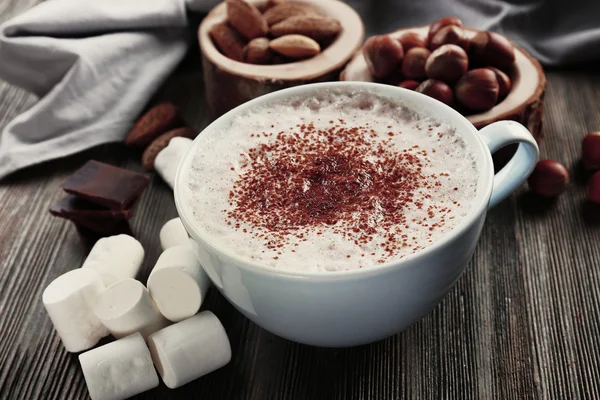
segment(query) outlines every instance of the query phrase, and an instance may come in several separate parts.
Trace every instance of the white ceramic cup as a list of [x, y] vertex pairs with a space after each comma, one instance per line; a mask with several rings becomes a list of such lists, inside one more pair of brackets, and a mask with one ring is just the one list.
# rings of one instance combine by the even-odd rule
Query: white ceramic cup
[[[538, 147], [530, 132], [519, 123], [508, 121], [497, 122], [478, 131], [469, 121], [456, 111], [440, 102], [419, 93], [391, 86], [362, 82], [332, 82], [306, 85], [283, 90], [257, 98], [238, 107], [224, 115], [208, 126], [202, 134], [227, 128], [233, 116], [256, 106], [279, 101], [293, 96], [317, 94], [324, 89], [339, 89], [364, 90], [414, 106], [418, 110], [454, 127], [475, 152], [480, 170], [477, 193], [468, 214], [454, 229], [429, 247], [398, 260], [370, 268], [331, 272], [301, 272], [273, 269], [238, 257], [232, 249], [216, 247], [209, 235], [196, 225], [182, 193], [185, 176], [198, 150], [197, 140], [180, 163], [175, 186], [175, 202], [182, 222], [192, 239], [194, 249], [203, 267], [214, 284], [235, 307], [252, 321], [271, 332], [287, 339], [306, 344], [330, 347], [343, 347], [369, 343], [404, 330], [434, 308], [455, 284], [472, 257], [488, 210], [506, 197], [524, 182], [533, 169], [538, 159]], [[490, 154], [511, 143], [520, 143], [514, 158], [495, 176]]]

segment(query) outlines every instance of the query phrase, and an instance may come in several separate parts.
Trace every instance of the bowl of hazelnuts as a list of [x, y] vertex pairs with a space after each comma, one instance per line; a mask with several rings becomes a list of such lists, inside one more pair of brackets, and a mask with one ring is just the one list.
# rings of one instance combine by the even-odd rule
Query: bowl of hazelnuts
[[245, 102], [259, 96], [281, 89], [307, 83], [336, 80], [343, 68], [361, 46], [364, 38], [364, 26], [360, 17], [351, 7], [338, 0], [321, 1], [317, 0], [226, 0], [211, 11], [198, 28], [198, 37], [203, 59], [203, 69], [206, 99], [211, 112], [216, 117]]
[[356, 54], [339, 76], [341, 80], [379, 82], [421, 92], [455, 108], [464, 115], [478, 128], [499, 120], [515, 120], [526, 126], [539, 142], [542, 135], [541, 128], [543, 109], [543, 99], [546, 83], [544, 72], [539, 62], [524, 50], [517, 47], [508, 38], [496, 33], [465, 28], [461, 20], [455, 17], [445, 17], [428, 26], [404, 29], [389, 34], [373, 36], [366, 40], [361, 51]]

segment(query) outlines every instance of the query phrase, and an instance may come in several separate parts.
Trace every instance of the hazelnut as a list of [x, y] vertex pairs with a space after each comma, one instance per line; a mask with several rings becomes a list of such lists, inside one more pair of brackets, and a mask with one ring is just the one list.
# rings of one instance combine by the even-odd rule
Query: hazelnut
[[370, 38], [366, 41], [363, 47], [363, 54], [372, 75], [377, 78], [384, 78], [390, 75], [401, 66], [404, 54], [402, 46], [397, 40], [393, 39], [388, 35], [378, 35]]
[[499, 100], [505, 98], [511, 90], [511, 80], [507, 74], [502, 71], [498, 69], [493, 67], [489, 67], [488, 69], [492, 70], [496, 75], [497, 80], [499, 85], [499, 91], [498, 98]]
[[462, 21], [459, 18], [450, 16], [451, 17], [444, 17], [430, 25], [427, 41], [428, 39], [428, 43], [438, 31], [442, 28], [446, 26], [455, 26], [462, 27], [463, 25]]
[[538, 195], [546, 197], [555, 197], [564, 192], [569, 181], [569, 177], [567, 169], [559, 162], [552, 160], [541, 160], [536, 165], [533, 172], [528, 179], [528, 183], [531, 190]]
[[400, 82], [397, 86], [401, 88], [404, 88], [410, 90], [416, 90], [416, 88], [421, 84], [417, 81], [413, 80], [407, 80]]
[[401, 43], [405, 52], [406, 52], [412, 48], [417, 47], [427, 48], [427, 40], [421, 35], [415, 32], [406, 32], [401, 35], [397, 40]]
[[411, 79], [421, 79], [425, 77], [425, 66], [428, 59], [431, 53], [428, 49], [419, 47], [414, 47], [406, 52], [404, 58], [402, 65], [402, 72], [405, 77]]
[[460, 105], [472, 111], [486, 111], [492, 108], [496, 103], [498, 98], [499, 88], [495, 73], [489, 69], [485, 68], [469, 70], [460, 78], [455, 87], [456, 98]]
[[429, 49], [433, 51], [434, 50], [445, 44], [454, 44], [459, 46], [466, 50], [468, 50], [470, 46], [470, 40], [466, 36], [463, 29], [461, 27], [455, 26], [450, 25], [442, 28], [433, 36], [429, 42]]
[[585, 136], [582, 142], [582, 153], [584, 166], [588, 169], [600, 169], [600, 132], [591, 132]]
[[467, 54], [461, 47], [453, 44], [446, 44], [433, 51], [426, 61], [425, 68], [425, 73], [428, 78], [441, 80], [450, 83], [456, 82], [468, 69], [468, 62], [469, 62]]
[[421, 83], [415, 90], [420, 93], [424, 94], [437, 100], [445, 104], [452, 106], [454, 102], [454, 96], [452, 90], [449, 85], [441, 81], [437, 80], [430, 79]]
[[498, 34], [491, 32], [479, 32], [471, 39], [471, 46], [469, 50], [469, 55], [473, 63], [480, 66], [489, 66], [496, 67], [505, 71], [509, 70], [513, 65], [515, 61], [514, 46], [508, 39]]
[[589, 200], [595, 203], [600, 204], [600, 172], [596, 172], [590, 179], [588, 183], [586, 192]]

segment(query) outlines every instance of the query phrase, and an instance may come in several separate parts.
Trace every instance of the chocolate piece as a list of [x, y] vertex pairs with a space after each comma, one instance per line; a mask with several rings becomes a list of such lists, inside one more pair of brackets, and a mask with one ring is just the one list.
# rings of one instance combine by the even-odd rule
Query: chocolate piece
[[68, 219], [79, 218], [102, 218], [116, 220], [118, 221], [130, 219], [133, 215], [135, 204], [135, 202], [131, 203], [128, 208], [120, 210], [106, 208], [77, 197], [73, 195], [68, 195], [52, 205], [49, 210], [51, 214]]
[[98, 233], [111, 233], [120, 223], [129, 219], [133, 216], [133, 212], [135, 205], [134, 201], [129, 208], [122, 210], [111, 210], [94, 204], [72, 195], [68, 195], [50, 207], [49, 212], [53, 215], [70, 220], [79, 226]]
[[149, 178], [144, 175], [96, 161], [91, 160], [73, 174], [62, 186], [67, 193], [73, 194], [85, 199], [93, 203], [113, 209], [117, 209], [122, 210], [128, 208], [139, 196], [149, 184]]

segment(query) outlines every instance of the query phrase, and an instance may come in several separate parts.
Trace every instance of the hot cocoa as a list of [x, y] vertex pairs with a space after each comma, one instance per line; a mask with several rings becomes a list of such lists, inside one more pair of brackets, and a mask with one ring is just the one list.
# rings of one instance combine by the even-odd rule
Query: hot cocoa
[[373, 267], [412, 254], [430, 245], [453, 229], [467, 213], [477, 191], [478, 167], [474, 152], [454, 129], [404, 104], [369, 93], [338, 90], [320, 93], [318, 97], [296, 98], [256, 108], [233, 118], [230, 128], [200, 136], [198, 151], [185, 177], [185, 200], [192, 211], [197, 225], [216, 246], [230, 249], [239, 256], [275, 268], [310, 271], [331, 271]]

